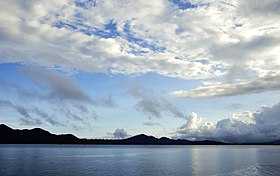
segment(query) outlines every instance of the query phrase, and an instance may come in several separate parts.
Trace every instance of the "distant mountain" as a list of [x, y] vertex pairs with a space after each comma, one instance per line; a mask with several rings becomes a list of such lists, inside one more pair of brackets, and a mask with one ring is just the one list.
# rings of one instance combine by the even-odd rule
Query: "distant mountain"
[[152, 136], [148, 136], [144, 134], [139, 134], [141, 135], [138, 135], [125, 139], [122, 140], [127, 143], [138, 144], [154, 144], [157, 140], [158, 142], [158, 139]]
[[4, 144], [5, 143], [9, 143], [30, 144], [70, 144], [79, 142], [80, 139], [75, 136], [71, 134], [59, 135], [52, 134], [49, 132], [39, 128], [35, 128], [30, 130], [25, 129], [23, 130], [14, 130], [11, 128], [1, 123], [0, 128], [0, 143]]
[[280, 145], [280, 140], [275, 140], [277, 141], [273, 141], [264, 143], [264, 144], [269, 145]]
[[[115, 145], [229, 145], [226, 143], [206, 140], [204, 141], [190, 141], [182, 139], [174, 140], [176, 139], [171, 139], [164, 137], [158, 139], [153, 136], [148, 136], [144, 134], [137, 135], [129, 138], [120, 140], [106, 139], [81, 139], [71, 134], [63, 134], [59, 135], [53, 134], [40, 128], [36, 128], [28, 130], [27, 129], [19, 130], [17, 129], [15, 130], [3, 124], [0, 124], [0, 144], [92, 144]], [[274, 141], [267, 143], [259, 143], [253, 145], [280, 145], [280, 140]], [[229, 144], [232, 145], [237, 145], [235, 144]]]

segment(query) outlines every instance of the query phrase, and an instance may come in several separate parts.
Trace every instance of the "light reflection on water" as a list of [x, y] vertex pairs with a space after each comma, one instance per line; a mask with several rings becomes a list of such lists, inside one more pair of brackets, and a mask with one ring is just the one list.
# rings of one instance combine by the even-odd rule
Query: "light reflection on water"
[[95, 146], [73, 145], [0, 145], [0, 176], [6, 176], [19, 175], [23, 176], [36, 175], [64, 175], [71, 176], [88, 175], [103, 176], [107, 175], [148, 176], [152, 176], [159, 175], [163, 176], [192, 175], [196, 176], [211, 175], [220, 176], [224, 175], [228, 176], [247, 175], [277, 175], [280, 171], [280, 146]]

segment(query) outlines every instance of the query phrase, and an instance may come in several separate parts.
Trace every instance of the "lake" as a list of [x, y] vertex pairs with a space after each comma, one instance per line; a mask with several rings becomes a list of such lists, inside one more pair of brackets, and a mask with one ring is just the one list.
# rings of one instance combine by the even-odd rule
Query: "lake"
[[280, 146], [140, 146], [82, 145], [0, 145], [0, 176], [40, 176], [62, 175], [69, 176], [84, 176], [88, 175], [101, 176], [182, 176], [188, 175], [207, 176], [213, 175], [217, 176], [258, 175], [262, 176], [271, 175], [280, 175]]

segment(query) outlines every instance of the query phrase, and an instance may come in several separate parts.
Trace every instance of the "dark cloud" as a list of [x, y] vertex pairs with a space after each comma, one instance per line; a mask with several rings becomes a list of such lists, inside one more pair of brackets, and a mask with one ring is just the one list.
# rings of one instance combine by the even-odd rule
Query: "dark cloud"
[[73, 80], [56, 71], [52, 70], [47, 70], [43, 68], [39, 68], [34, 66], [28, 66], [30, 67], [25, 67], [20, 70], [21, 73], [28, 78], [43, 90], [47, 90], [49, 91], [47, 97], [47, 98], [52, 99], [57, 99], [63, 101], [68, 100], [86, 102], [91, 102], [92, 100]]
[[264, 77], [258, 78], [252, 81], [246, 82], [241, 82], [233, 84], [215, 84], [207, 85], [191, 90], [187, 90], [175, 91], [171, 93], [171, 95], [182, 98], [206, 97], [221, 97], [232, 96], [248, 94], [254, 94], [266, 92], [271, 91], [275, 91], [280, 90], [280, 75], [272, 75]]
[[10, 101], [6, 100], [1, 100], [0, 98], [0, 105], [1, 107], [6, 106], [13, 106], [13, 105]]
[[139, 99], [138, 103], [135, 106], [136, 109], [147, 114], [151, 117], [156, 117], [160, 118], [165, 113], [170, 114], [175, 117], [184, 118], [184, 113], [176, 108], [173, 104], [163, 97], [157, 97], [153, 90], [149, 89], [148, 88], [144, 86], [139, 84], [135, 84], [133, 88], [130, 91], [131, 95], [132, 95], [138, 99]]
[[236, 82], [237, 81], [244, 80], [248, 80], [252, 78], [254, 76], [248, 68], [245, 64], [237, 60], [236, 63], [235, 63], [229, 68], [228, 72], [225, 77], [225, 82], [231, 84]]
[[85, 123], [85, 120], [90, 119], [97, 119], [98, 117], [97, 113], [95, 111], [91, 110], [89, 110], [86, 106], [68, 105], [65, 104], [65, 105], [58, 108], [55, 108], [55, 110], [66, 116], [69, 119], [82, 122]]
[[20, 118], [21, 124], [24, 125], [36, 126], [41, 125], [43, 124], [41, 120], [37, 119], [25, 118]]
[[248, 16], [256, 18], [257, 17], [266, 17], [266, 18], [270, 16], [279, 16], [280, 14], [279, 10], [280, 8], [280, 2], [277, 0], [267, 0], [263, 2], [256, 1], [252, 0], [247, 0], [245, 1], [241, 1], [239, 8], [239, 11], [241, 15]]
[[[51, 70], [37, 66], [31, 65], [33, 66], [24, 66], [18, 70], [20, 74], [21, 74], [33, 83], [37, 87], [28, 87], [28, 89], [23, 85], [7, 79], [0, 77], [0, 90], [9, 93], [13, 92], [13, 93], [18, 101], [17, 105], [13, 104], [9, 101], [1, 101], [0, 105], [5, 105], [10, 107], [17, 111], [22, 116], [21, 121], [25, 124], [37, 124], [48, 123], [55, 126], [66, 126], [67, 124], [71, 126], [76, 130], [89, 125], [91, 119], [97, 119], [98, 117], [97, 113], [93, 110], [93, 106], [112, 107], [116, 106], [116, 105], [111, 94], [106, 97], [99, 97], [94, 100], [89, 96], [70, 78], [61, 73], [54, 70]], [[37, 104], [39, 101], [45, 108], [44, 110], [39, 108]], [[75, 121], [76, 126], [71, 125], [70, 121]], [[28, 101], [29, 105], [22, 103], [22, 101]], [[59, 121], [63, 119], [67, 121], [61, 122]], [[31, 122], [33, 118], [34, 123]]]
[[244, 39], [240, 41], [237, 43], [220, 43], [212, 46], [211, 50], [214, 55], [217, 56], [213, 59], [222, 60], [228, 60], [228, 63], [236, 65], [243, 65], [240, 63], [245, 63], [248, 61], [254, 60], [255, 58], [250, 56], [254, 53], [259, 52], [261, 52], [259, 51], [265, 52], [265, 50], [272, 48], [278, 45], [279, 45], [279, 38], [272, 35], [266, 35], [262, 36], [255, 36], [251, 38], [248, 40]]
[[[55, 106], [55, 108], [52, 108], [52, 111], [48, 110], [48, 112], [47, 112], [36, 106], [32, 105], [29, 107], [26, 105], [24, 106], [13, 103], [11, 101], [7, 100], [0, 100], [0, 107], [11, 108], [17, 112], [21, 115], [20, 119], [19, 119], [23, 125], [31, 125], [36, 126], [44, 124], [42, 123], [47, 123], [52, 125], [55, 126], [61, 126], [65, 127], [67, 123], [63, 123], [56, 119], [63, 119], [63, 117], [65, 117], [70, 120], [80, 124], [72, 128], [77, 129], [79, 125], [81, 129], [82, 127], [80, 126], [87, 126], [91, 125], [85, 120], [90, 119], [97, 119], [98, 116], [97, 116], [96, 112], [92, 110], [88, 110], [88, 108], [80, 105], [74, 106], [69, 107], [69, 105], [63, 105]], [[53, 115], [49, 114], [52, 113], [59, 114], [59, 118]]]
[[157, 126], [155, 125], [160, 126], [162, 126], [158, 123], [154, 122], [144, 122], [143, 125], [148, 126]]
[[20, 121], [23, 123], [21, 124], [28, 125], [41, 125], [42, 123], [42, 121], [40, 119], [34, 118], [29, 114], [33, 112], [31, 110], [26, 108], [22, 106], [13, 104], [11, 101], [7, 100], [0, 100], [0, 106], [3, 107], [11, 108], [18, 112], [21, 116]]
[[84, 122], [84, 119], [80, 117], [77, 115], [75, 114], [77, 113], [73, 113], [70, 109], [65, 107], [61, 107], [60, 109], [60, 113], [61, 112], [68, 118], [72, 120], [83, 122]]
[[32, 82], [39, 88], [38, 90], [34, 89], [26, 89], [25, 87], [15, 83], [12, 83], [0, 77], [0, 88], [4, 91], [14, 92], [21, 98], [31, 100], [29, 101], [38, 100], [51, 101], [52, 105], [54, 103], [60, 104], [61, 102], [65, 103], [66, 101], [69, 103], [79, 103], [78, 107], [79, 106], [86, 106], [82, 104], [88, 104], [96, 106], [109, 107], [115, 107], [116, 105], [115, 100], [114, 102], [113, 97], [110, 93], [108, 96], [95, 98], [94, 100], [88, 95], [79, 87], [75, 81], [61, 73], [54, 70], [46, 69], [41, 67], [33, 66], [29, 66], [20, 69], [20, 73]]
[[13, 105], [12, 107], [19, 113], [24, 117], [27, 119], [32, 117], [30, 116], [28, 111], [25, 107], [21, 106], [17, 106]]
[[[215, 125], [211, 122], [204, 121], [202, 118], [198, 117], [196, 113], [193, 113], [188, 119], [187, 123], [178, 128], [175, 132], [175, 138], [181, 138], [197, 140], [203, 140], [207, 139], [212, 140], [243, 143], [248, 142], [266, 142], [280, 139], [280, 132], [279, 128], [280, 124], [280, 103], [279, 103], [271, 107], [266, 106], [262, 106], [258, 111], [254, 113], [248, 112], [244, 112], [240, 114], [235, 114], [230, 118], [219, 120]], [[248, 119], [244, 119], [245, 116]]]
[[33, 106], [33, 107], [32, 111], [41, 118], [43, 119], [48, 123], [54, 126], [65, 126], [65, 125], [58, 121], [54, 119], [54, 118], [44, 111], [38, 108]]
[[64, 126], [66, 125], [56, 120], [55, 119], [54, 117], [41, 109], [35, 106], [33, 106], [30, 108], [23, 106], [15, 104], [8, 100], [0, 100], [0, 107], [11, 108], [13, 109], [21, 115], [20, 120], [24, 125], [41, 125], [45, 122], [46, 122], [54, 126]]

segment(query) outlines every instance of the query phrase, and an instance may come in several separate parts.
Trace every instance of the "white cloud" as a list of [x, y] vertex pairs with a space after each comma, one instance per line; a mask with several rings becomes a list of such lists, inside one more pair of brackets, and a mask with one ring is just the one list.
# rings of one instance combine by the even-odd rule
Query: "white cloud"
[[230, 142], [244, 143], [249, 142], [266, 142], [280, 139], [280, 132], [279, 128], [280, 124], [280, 103], [279, 103], [271, 107], [267, 106], [262, 106], [258, 111], [253, 113], [248, 111], [238, 114], [233, 114], [232, 118], [223, 119], [214, 124], [212, 122], [208, 122], [203, 119], [198, 117], [196, 113], [192, 113], [189, 117], [187, 123], [176, 129], [173, 133], [175, 138], [182, 138], [196, 140], [204, 140], [206, 139], [219, 141]]
[[[226, 75], [234, 83], [242, 79], [246, 83], [254, 77], [258, 79], [272, 74], [279, 74], [280, 61], [279, 56], [279, 29], [280, 25], [278, 8], [280, 3], [276, 0], [269, 0], [262, 2], [235, 0], [227, 3], [222, 0], [192, 0], [192, 4], [197, 4], [196, 8], [181, 10], [170, 1], [159, 0], [155, 1], [130, 1], [126, 0], [116, 1], [111, 0], [101, 1], [91, 4], [85, 4], [85, 7], [77, 6], [73, 0], [58, 1], [54, 0], [30, 1], [17, 0], [13, 1], [0, 1], [0, 62], [37, 63], [47, 67], [58, 66], [69, 70], [78, 69], [90, 72], [100, 72], [114, 74], [143, 74], [149, 72], [154, 72], [165, 76], [176, 77], [184, 79], [207, 79], [214, 78], [219, 79]], [[115, 22], [118, 35], [111, 38], [94, 35], [88, 35], [90, 31], [106, 31], [105, 26], [110, 21]], [[56, 25], [63, 22], [62, 26]], [[225, 89], [231, 88], [224, 85]]]

